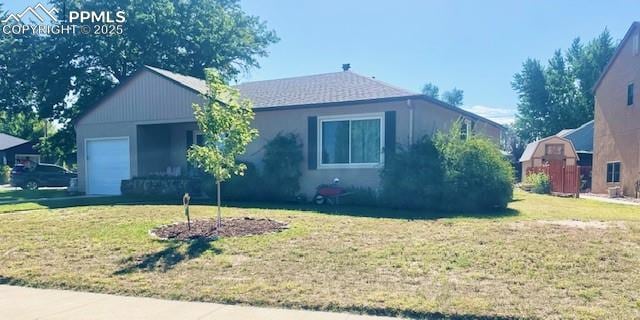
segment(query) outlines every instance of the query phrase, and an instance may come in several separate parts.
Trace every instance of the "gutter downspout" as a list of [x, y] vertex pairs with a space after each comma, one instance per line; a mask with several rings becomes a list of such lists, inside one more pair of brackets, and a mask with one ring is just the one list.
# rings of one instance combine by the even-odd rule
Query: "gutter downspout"
[[414, 133], [414, 107], [412, 103], [411, 99], [407, 99], [407, 106], [409, 110], [409, 145], [412, 145], [414, 142], [414, 137], [413, 139]]

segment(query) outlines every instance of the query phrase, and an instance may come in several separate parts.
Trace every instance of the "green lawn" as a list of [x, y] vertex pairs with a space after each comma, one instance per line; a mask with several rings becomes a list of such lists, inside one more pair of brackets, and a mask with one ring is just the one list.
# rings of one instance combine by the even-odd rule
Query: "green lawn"
[[[224, 208], [224, 216], [266, 217], [289, 223], [291, 228], [283, 233], [187, 244], [151, 240], [147, 233], [153, 226], [183, 220], [181, 205], [99, 205], [72, 207], [62, 204], [43, 204], [43, 209], [0, 214], [0, 282], [32, 286], [61, 288], [176, 299], [361, 312], [378, 314], [475, 319], [510, 318], [560, 318], [627, 319], [640, 317], [640, 207], [609, 204], [580, 199], [566, 199], [518, 193], [507, 211], [494, 213], [487, 218], [477, 214], [442, 215], [426, 214], [419, 219], [406, 219], [417, 215], [390, 210], [342, 208], [336, 213], [325, 214], [312, 210], [260, 209], [249, 206]], [[214, 216], [213, 207], [195, 205], [191, 215], [201, 218]]]
[[0, 189], [0, 202], [17, 201], [31, 200], [34, 199], [49, 198], [64, 197], [69, 196], [65, 190], [61, 189], [44, 189], [31, 191], [18, 189], [19, 190], [11, 189]]

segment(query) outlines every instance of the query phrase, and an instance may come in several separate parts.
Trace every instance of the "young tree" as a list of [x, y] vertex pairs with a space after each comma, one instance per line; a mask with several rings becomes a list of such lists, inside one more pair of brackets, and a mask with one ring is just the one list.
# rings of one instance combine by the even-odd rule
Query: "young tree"
[[427, 83], [423, 86], [422, 93], [427, 96], [437, 99], [439, 98], [439, 88], [435, 84], [428, 82], [430, 83]]
[[206, 69], [205, 74], [208, 87], [208, 92], [205, 96], [207, 103], [203, 105], [194, 104], [194, 113], [198, 126], [204, 137], [204, 146], [192, 145], [187, 152], [188, 160], [214, 177], [217, 189], [217, 227], [221, 228], [221, 183], [231, 178], [232, 175], [243, 175], [246, 165], [237, 161], [238, 157], [245, 153], [247, 145], [258, 135], [258, 131], [250, 126], [254, 117], [251, 102], [240, 97], [238, 90], [227, 85], [220, 74], [215, 69]]
[[464, 94], [463, 90], [454, 87], [454, 88], [450, 90], [443, 93], [442, 96], [442, 100], [443, 100], [448, 103], [455, 106], [461, 106], [463, 103]]

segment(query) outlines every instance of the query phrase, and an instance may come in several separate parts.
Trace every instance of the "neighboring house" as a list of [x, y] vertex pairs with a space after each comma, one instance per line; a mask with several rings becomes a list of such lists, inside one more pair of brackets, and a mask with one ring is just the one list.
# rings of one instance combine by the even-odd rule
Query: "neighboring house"
[[582, 167], [592, 167], [593, 147], [594, 121], [592, 120], [575, 129], [566, 129], [559, 132], [556, 136], [565, 138], [571, 141], [575, 149], [578, 159], [577, 164]]
[[[384, 165], [385, 153], [392, 153], [397, 143], [407, 145], [425, 135], [431, 135], [440, 130], [447, 130], [454, 121], [462, 119], [467, 129], [488, 136], [498, 143], [503, 129], [499, 124], [435, 99], [392, 86], [372, 78], [349, 71], [274, 80], [251, 82], [238, 85], [241, 95], [253, 102], [255, 114], [253, 126], [259, 130], [260, 136], [250, 145], [243, 159], [260, 166], [265, 144], [279, 133], [293, 132], [299, 135], [303, 142], [304, 159], [301, 182], [301, 192], [312, 196], [317, 185], [330, 182], [337, 177], [344, 186], [379, 188], [379, 169]], [[156, 173], [185, 174], [189, 167], [186, 158], [186, 151], [189, 146], [202, 140], [193, 115], [192, 103], [204, 103], [202, 95], [207, 89], [203, 80], [151, 67], [144, 67], [118, 86], [75, 123], [78, 152], [79, 189], [89, 194], [119, 194], [121, 180], [136, 176], [144, 176]]]
[[640, 22], [634, 22], [619, 45], [611, 60], [594, 86], [595, 104], [594, 150], [592, 188], [595, 193], [607, 193], [609, 187], [621, 187], [624, 194], [629, 195], [635, 194], [636, 183], [640, 180], [640, 104], [638, 94], [640, 87]]
[[0, 133], [0, 160], [2, 165], [8, 165], [13, 167], [17, 161], [19, 163], [27, 161], [34, 163], [40, 163], [40, 157], [37, 151], [35, 151], [33, 142], [3, 133]]

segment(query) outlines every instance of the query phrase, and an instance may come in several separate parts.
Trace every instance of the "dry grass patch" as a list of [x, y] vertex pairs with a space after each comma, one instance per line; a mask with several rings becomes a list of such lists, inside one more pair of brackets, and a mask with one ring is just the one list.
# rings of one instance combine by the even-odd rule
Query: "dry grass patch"
[[[223, 216], [267, 218], [287, 223], [290, 228], [279, 233], [237, 238], [223, 238], [217, 241], [165, 242], [151, 239], [146, 232], [154, 227], [182, 220], [181, 206], [96, 206], [0, 214], [0, 276], [10, 283], [189, 300], [222, 302], [429, 317], [443, 316], [476, 318], [484, 317], [549, 318], [640, 318], [640, 213], [637, 207], [616, 205], [580, 200], [520, 194], [510, 207], [518, 214], [489, 219], [460, 215], [456, 217], [418, 220], [358, 217], [287, 210], [224, 208]], [[211, 207], [197, 206], [192, 209], [193, 218], [211, 217], [214, 212]], [[579, 228], [556, 222], [578, 220], [590, 227]]]

